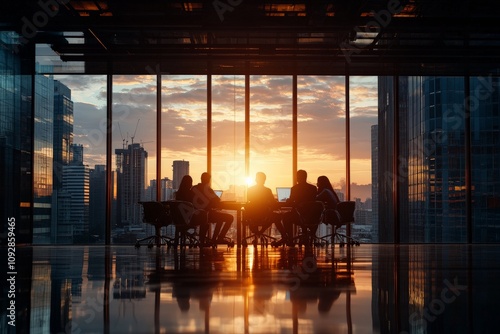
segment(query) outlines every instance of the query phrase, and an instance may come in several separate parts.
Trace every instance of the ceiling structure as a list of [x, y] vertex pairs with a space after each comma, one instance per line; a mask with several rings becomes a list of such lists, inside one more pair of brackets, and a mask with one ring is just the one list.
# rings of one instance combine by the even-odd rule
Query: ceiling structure
[[84, 64], [85, 73], [144, 73], [199, 74], [239, 74], [376, 75], [432, 75], [497, 74], [500, 62], [500, 0], [453, 1], [449, 0], [321, 0], [311, 1], [219, 0], [179, 1], [157, 0], [19, 0], [5, 1], [0, 6], [0, 31], [17, 31], [21, 45], [48, 44], [63, 63], [79, 62]]

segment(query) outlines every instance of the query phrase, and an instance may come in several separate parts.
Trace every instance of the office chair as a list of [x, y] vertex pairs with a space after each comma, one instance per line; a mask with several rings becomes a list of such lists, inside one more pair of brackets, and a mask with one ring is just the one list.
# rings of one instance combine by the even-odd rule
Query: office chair
[[309, 201], [307, 202], [301, 203], [298, 207], [294, 209], [298, 217], [297, 225], [300, 229], [298, 235], [294, 237], [292, 243], [294, 244], [298, 243], [299, 246], [303, 245], [310, 246], [318, 246], [321, 240], [316, 236], [316, 232], [318, 227], [322, 220], [324, 209], [325, 211], [324, 203], [320, 201]]
[[162, 203], [167, 210], [169, 211], [172, 218], [172, 221], [175, 227], [175, 235], [173, 244], [176, 248], [179, 244], [182, 247], [188, 246], [190, 248], [200, 246], [200, 235], [198, 231], [203, 224], [208, 225], [208, 213], [204, 210], [196, 209], [191, 202], [176, 200], [169, 200]]
[[168, 212], [160, 202], [149, 201], [151, 202], [139, 202], [143, 208], [143, 222], [149, 224], [153, 225], [155, 229], [155, 234], [141, 239], [137, 239], [135, 245], [136, 249], [140, 247], [142, 243], [147, 243], [148, 247], [151, 248], [156, 244], [158, 247], [164, 245], [171, 246], [173, 243], [173, 238], [166, 236], [161, 234], [161, 228], [172, 224], [172, 219]]
[[242, 246], [247, 248], [249, 239], [253, 239], [252, 243], [255, 248], [259, 243], [263, 247], [268, 247], [269, 244], [274, 247], [277, 246], [277, 239], [269, 234], [265, 233], [272, 227], [272, 212], [263, 215], [255, 213], [251, 206], [246, 206], [243, 216], [243, 227], [245, 230], [248, 226], [249, 231], [250, 229], [251, 234], [242, 238]]
[[359, 246], [360, 242], [356, 239], [348, 235], [337, 232], [337, 229], [344, 225], [348, 228], [348, 224], [354, 223], [355, 201], [345, 201], [337, 204], [337, 214], [335, 214], [334, 210], [326, 210], [323, 221], [326, 224], [332, 225], [333, 232], [320, 238], [327, 243], [327, 246], [330, 241], [333, 245], [338, 240], [340, 248], [346, 245], [354, 245]]

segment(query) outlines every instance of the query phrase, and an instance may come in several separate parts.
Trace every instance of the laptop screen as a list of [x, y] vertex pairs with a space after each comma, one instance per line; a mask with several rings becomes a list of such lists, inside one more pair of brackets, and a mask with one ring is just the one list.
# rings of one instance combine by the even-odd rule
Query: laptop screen
[[277, 198], [279, 202], [286, 202], [286, 200], [290, 197], [291, 187], [278, 187], [276, 188]]
[[214, 190], [215, 193], [220, 199], [223, 193], [223, 191], [221, 190]]

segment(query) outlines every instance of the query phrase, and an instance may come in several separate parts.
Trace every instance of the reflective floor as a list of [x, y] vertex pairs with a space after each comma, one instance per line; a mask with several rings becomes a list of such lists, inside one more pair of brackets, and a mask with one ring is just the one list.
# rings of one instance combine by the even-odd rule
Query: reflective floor
[[[3, 270], [2, 282], [15, 277], [15, 296], [10, 295], [12, 284], [3, 285], [1, 304], [2, 322], [1, 333], [69, 333], [498, 333], [500, 314], [500, 246], [488, 245], [376, 245], [364, 244], [358, 247], [342, 248], [323, 247], [310, 250], [295, 248], [249, 248], [187, 249], [180, 251], [171, 249], [124, 246], [51, 246], [17, 247], [16, 270], [14, 276]], [[14, 318], [8, 308], [13, 299], [16, 307]], [[7, 258], [6, 248], [1, 250], [3, 258]], [[15, 318], [15, 328], [7, 323]]]

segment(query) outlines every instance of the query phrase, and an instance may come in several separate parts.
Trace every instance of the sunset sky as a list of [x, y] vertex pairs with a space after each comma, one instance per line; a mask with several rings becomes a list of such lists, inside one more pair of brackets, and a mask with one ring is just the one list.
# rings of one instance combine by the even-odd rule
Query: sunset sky
[[[232, 184], [245, 185], [248, 178], [253, 181], [256, 171], [264, 171], [268, 177], [266, 185], [274, 190], [278, 186], [292, 186], [292, 76], [250, 76], [250, 174], [245, 176], [244, 99], [244, 75], [213, 76], [212, 78], [212, 175], [212, 188], [227, 190]], [[319, 175], [328, 175], [335, 188], [339, 188], [345, 175], [345, 77], [315, 76], [298, 76], [298, 168], [308, 170], [310, 183], [314, 183]], [[163, 75], [162, 80], [162, 176], [172, 178], [172, 161], [185, 160], [190, 162], [190, 173], [197, 184], [201, 173], [206, 170], [207, 129], [206, 76], [177, 76]], [[148, 179], [155, 179], [156, 159], [156, 76], [148, 75], [124, 76], [115, 75], [113, 79], [113, 149], [122, 147], [123, 143], [142, 143], [148, 154]], [[74, 143], [84, 144], [84, 163], [93, 168], [95, 164], [105, 164], [106, 82], [106, 76], [76, 75], [55, 75], [54, 79], [59, 80], [71, 89], [74, 103]], [[353, 184], [364, 185], [371, 184], [371, 149], [370, 126], [377, 123], [377, 77], [350, 77], [351, 147], [351, 180]], [[364, 200], [369, 194], [358, 194]]]

